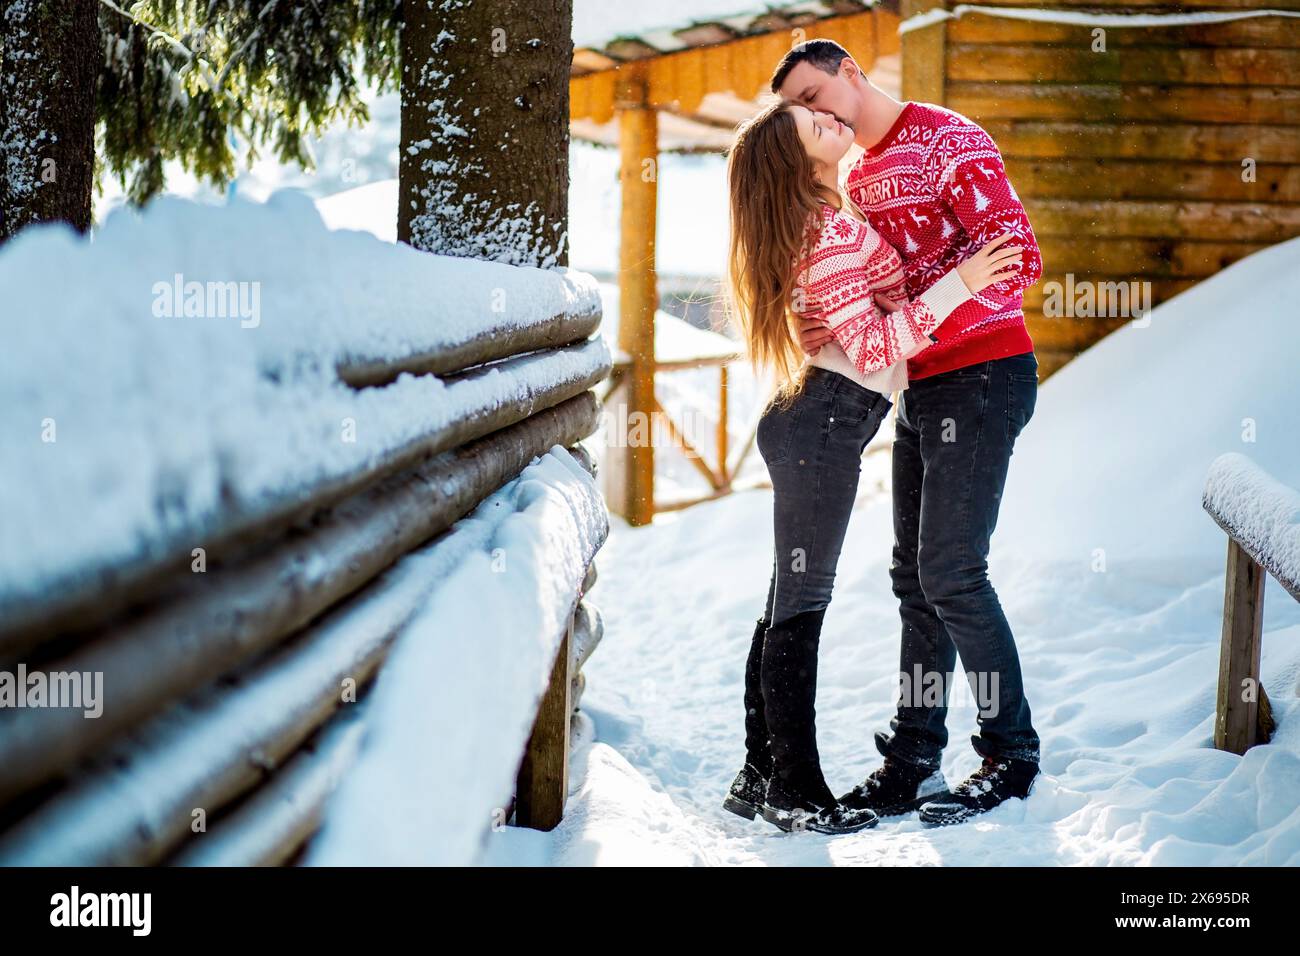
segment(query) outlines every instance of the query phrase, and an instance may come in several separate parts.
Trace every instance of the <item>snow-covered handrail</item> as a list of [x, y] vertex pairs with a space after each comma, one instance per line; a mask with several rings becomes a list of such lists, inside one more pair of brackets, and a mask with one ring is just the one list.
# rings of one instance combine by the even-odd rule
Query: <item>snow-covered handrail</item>
[[1215, 748], [1241, 754], [1256, 744], [1269, 741], [1274, 727], [1271, 705], [1260, 676], [1265, 576], [1271, 573], [1291, 595], [1300, 600], [1300, 493], [1278, 482], [1240, 453], [1223, 454], [1211, 464], [1203, 496], [1203, 507], [1228, 534], [1223, 616], [1214, 733]]
[[1203, 506], [1221, 527], [1265, 570], [1271, 575], [1296, 599], [1300, 601], [1300, 493], [1274, 479], [1241, 453], [1227, 453], [1216, 459], [1211, 465], [1203, 496]]
[[1102, 13], [1085, 11], [1050, 9], [1031, 9], [973, 4], [959, 4], [951, 9], [935, 8], [913, 16], [901, 22], [897, 31], [901, 35], [970, 14], [1049, 23], [1110, 28], [1147, 28], [1219, 23], [1269, 16], [1292, 18], [1300, 17], [1300, 11], [1269, 9], [1231, 11], [1204, 11], [1180, 13]]

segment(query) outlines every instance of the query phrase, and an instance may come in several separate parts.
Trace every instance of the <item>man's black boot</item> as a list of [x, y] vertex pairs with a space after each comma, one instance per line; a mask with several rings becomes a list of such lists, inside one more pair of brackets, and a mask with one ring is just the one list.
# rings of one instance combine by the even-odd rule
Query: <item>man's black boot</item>
[[840, 797], [839, 801], [847, 807], [857, 809], [871, 809], [882, 817], [909, 813], [929, 801], [948, 793], [947, 782], [941, 770], [922, 767], [890, 753], [883, 733], [877, 732], [874, 739], [877, 748], [884, 758], [884, 763], [852, 790]]
[[768, 781], [772, 772], [772, 761], [761, 687], [761, 670], [763, 649], [767, 625], [762, 618], [756, 622], [746, 663], [744, 691], [746, 763], [733, 781], [723, 802], [723, 808], [751, 820], [761, 812]]
[[981, 766], [951, 792], [921, 805], [919, 817], [923, 826], [931, 827], [958, 824], [994, 808], [1009, 799], [1016, 798], [1024, 799], [1029, 795], [1039, 772], [1038, 762], [986, 756]]

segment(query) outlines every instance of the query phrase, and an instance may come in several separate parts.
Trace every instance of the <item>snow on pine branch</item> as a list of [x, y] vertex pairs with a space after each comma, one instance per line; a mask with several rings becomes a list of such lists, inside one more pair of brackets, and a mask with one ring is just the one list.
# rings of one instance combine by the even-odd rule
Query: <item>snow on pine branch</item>
[[1048, 23], [1109, 28], [1146, 28], [1218, 23], [1268, 16], [1300, 18], [1300, 11], [1265, 9], [1230, 11], [1208, 11], [1181, 13], [1135, 14], [1111, 13], [989, 6], [973, 4], [959, 4], [950, 10], [936, 8], [913, 16], [899, 23], [898, 31], [900, 35], [971, 14]]
[[1300, 600], [1300, 492], [1277, 481], [1243, 454], [1233, 452], [1221, 455], [1212, 462], [1206, 483], [1203, 500], [1205, 508], [1242, 546], [1253, 558]]
[[404, 359], [496, 329], [546, 324], [559, 314], [595, 314], [600, 302], [596, 282], [584, 274], [433, 256], [359, 232], [329, 231], [306, 195], [285, 191], [262, 204], [238, 200], [219, 208], [163, 197], [143, 212], [116, 211], [89, 243], [60, 225], [30, 228], [0, 249], [0, 441], [5, 457], [0, 486], [0, 608], [36, 601], [57, 581], [87, 579], [115, 567], [195, 548], [232, 513], [258, 513], [268, 501], [305, 499], [313, 486], [361, 471], [478, 410], [529, 399], [561, 375], [578, 378], [609, 349], [598, 336], [591, 349], [544, 355], [546, 360], [459, 381], [404, 374], [387, 386], [355, 389], [341, 382], [336, 370], [352, 357]]

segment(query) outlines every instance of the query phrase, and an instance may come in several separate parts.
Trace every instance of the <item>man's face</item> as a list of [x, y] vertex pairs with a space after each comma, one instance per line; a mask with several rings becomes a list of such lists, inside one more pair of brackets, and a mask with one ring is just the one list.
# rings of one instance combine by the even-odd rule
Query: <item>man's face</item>
[[850, 59], [844, 58], [835, 74], [829, 74], [806, 62], [799, 63], [788, 74], [779, 91], [780, 96], [813, 110], [831, 114], [840, 122], [856, 132], [860, 126], [860, 119], [864, 98], [856, 82], [857, 70]]

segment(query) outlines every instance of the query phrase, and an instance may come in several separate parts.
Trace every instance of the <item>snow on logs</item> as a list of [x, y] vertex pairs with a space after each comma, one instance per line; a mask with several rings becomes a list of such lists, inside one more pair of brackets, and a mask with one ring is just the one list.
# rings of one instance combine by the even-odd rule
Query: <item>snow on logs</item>
[[[579, 442], [597, 429], [599, 409], [592, 387], [610, 373], [594, 282], [579, 274], [445, 259], [325, 229], [287, 198], [273, 214], [251, 203], [213, 210], [162, 202], [140, 222], [110, 220], [94, 244], [75, 245], [56, 230], [35, 230], [0, 256], [0, 279], [19, 305], [29, 283], [43, 323], [16, 324], [0, 364], [0, 395], [14, 422], [57, 414], [59, 442], [35, 449], [0, 433], [14, 466], [0, 497], [0, 676], [16, 694], [15, 673], [95, 675], [101, 689], [95, 720], [76, 708], [37, 706], [0, 706], [0, 860], [73, 864], [283, 862], [294, 855], [321, 820], [326, 797], [360, 747], [361, 704], [345, 704], [340, 686], [365, 697], [389, 652], [450, 572], [479, 522], [467, 520], [520, 475], [561, 453], [587, 475], [595, 462]], [[148, 325], [123, 310], [144, 277], [200, 272], [198, 263], [179, 260], [198, 251], [209, 275], [259, 275], [282, 290], [277, 312], [240, 326]], [[590, 650], [599, 617], [578, 603], [608, 521], [595, 484], [574, 482], [591, 526], [577, 579], [557, 589], [578, 645]], [[87, 324], [80, 295], [93, 287], [105, 321]], [[339, 441], [338, 424], [361, 425], [361, 442]], [[229, 243], [177, 241], [192, 234], [225, 236]], [[507, 495], [492, 502], [499, 512], [515, 512]], [[125, 259], [112, 241], [126, 239], [134, 248]], [[298, 257], [310, 264], [310, 283], [299, 274]]]

